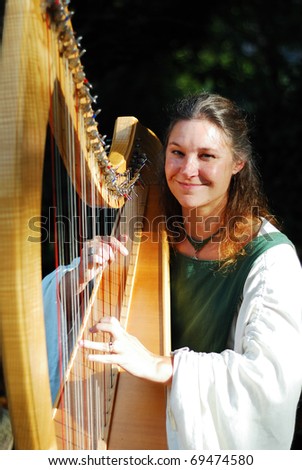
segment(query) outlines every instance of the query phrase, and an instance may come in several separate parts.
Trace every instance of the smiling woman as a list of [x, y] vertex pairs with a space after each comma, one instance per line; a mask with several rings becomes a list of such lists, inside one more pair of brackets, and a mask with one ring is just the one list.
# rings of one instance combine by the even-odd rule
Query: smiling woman
[[[189, 216], [193, 209], [197, 217], [206, 217], [220, 214], [226, 203], [231, 177], [243, 168], [245, 161], [234, 161], [231, 143], [222, 130], [207, 120], [179, 121], [173, 128], [170, 135], [166, 151], [165, 171], [168, 185], [171, 192], [181, 205], [183, 209], [183, 217]], [[210, 235], [203, 232], [191, 234], [196, 238]], [[192, 229], [202, 229], [202, 226], [192, 226]], [[216, 231], [219, 221], [216, 226], [212, 224], [212, 230]]]
[[[203, 94], [185, 99], [176, 104], [166, 139], [166, 160], [165, 169], [167, 182], [164, 186], [164, 195], [168, 225], [171, 233], [175, 232], [169, 221], [175, 225], [175, 217], [179, 217], [185, 229], [181, 236], [178, 230], [176, 235], [178, 242], [188, 234], [195, 239], [200, 240], [215, 235], [215, 243], [208, 244], [202, 251], [202, 259], [234, 260], [242, 247], [255, 236], [260, 226], [260, 217], [266, 217], [272, 221], [273, 217], [269, 212], [261, 187], [258, 173], [254, 166], [253, 155], [244, 114], [235, 104], [220, 96]], [[189, 249], [188, 254], [192, 254], [192, 248], [187, 243], [178, 245], [178, 249]]]
[[165, 175], [163, 179], [163, 200], [170, 251], [172, 353], [165, 356], [156, 355], [149, 351], [135, 338], [122, 329], [117, 321], [105, 317], [91, 329], [91, 333], [106, 332], [111, 335], [111, 347], [108, 355], [108, 344], [93, 340], [80, 341], [82, 347], [97, 350], [88, 355], [89, 360], [111, 364], [117, 363], [136, 376], [167, 385], [168, 391], [166, 427], [169, 449], [289, 449], [293, 438], [296, 410], [302, 384], [300, 361], [302, 350], [301, 332], [302, 274], [300, 263], [292, 243], [277, 227], [265, 201], [254, 162], [245, 118], [235, 104], [223, 97], [206, 93], [186, 98], [177, 103], [165, 141]]

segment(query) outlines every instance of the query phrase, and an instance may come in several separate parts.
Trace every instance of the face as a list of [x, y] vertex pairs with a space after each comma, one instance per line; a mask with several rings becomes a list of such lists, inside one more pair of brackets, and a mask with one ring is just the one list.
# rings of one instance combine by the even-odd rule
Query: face
[[188, 121], [184, 120], [177, 123], [170, 134], [166, 151], [165, 172], [168, 185], [170, 190], [182, 207], [184, 216], [189, 210], [196, 209], [202, 215], [217, 214], [217, 209], [224, 207], [227, 201], [228, 190], [232, 176], [243, 168], [244, 162], [234, 162], [230, 143], [224, 133], [217, 127], [208, 121], [195, 119]]

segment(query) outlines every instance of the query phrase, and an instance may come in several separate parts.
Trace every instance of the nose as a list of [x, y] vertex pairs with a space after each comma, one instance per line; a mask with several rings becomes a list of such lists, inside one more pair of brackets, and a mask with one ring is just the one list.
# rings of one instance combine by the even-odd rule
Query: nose
[[181, 167], [180, 171], [184, 176], [189, 177], [195, 176], [198, 175], [199, 171], [198, 162], [195, 156], [185, 156], [185, 158], [183, 158]]

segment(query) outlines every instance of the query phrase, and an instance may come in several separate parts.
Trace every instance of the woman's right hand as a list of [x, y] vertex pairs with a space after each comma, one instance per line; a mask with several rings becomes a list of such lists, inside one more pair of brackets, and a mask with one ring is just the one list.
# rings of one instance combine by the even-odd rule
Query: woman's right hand
[[[161, 356], [153, 353], [145, 348], [143, 344], [134, 336], [129, 334], [121, 325], [119, 321], [114, 317], [106, 317], [100, 318], [100, 321], [91, 328], [90, 332], [94, 334], [101, 334], [101, 339], [95, 338], [93, 340], [83, 339], [79, 341], [79, 346], [88, 350], [88, 360], [108, 364], [117, 364], [125, 370], [135, 376], [144, 379], [168, 385], [171, 381], [173, 372], [173, 358], [170, 356]], [[104, 342], [102, 333], [106, 333], [110, 335], [110, 341]]]

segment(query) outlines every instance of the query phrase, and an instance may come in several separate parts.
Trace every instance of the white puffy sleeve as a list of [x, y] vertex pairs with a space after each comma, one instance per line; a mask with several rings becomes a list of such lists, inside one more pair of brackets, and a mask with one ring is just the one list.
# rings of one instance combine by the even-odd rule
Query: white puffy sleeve
[[296, 409], [302, 384], [302, 270], [296, 253], [290, 245], [282, 244], [269, 249], [256, 260], [249, 274], [244, 287], [243, 298], [236, 322], [232, 349], [227, 349], [220, 354], [214, 353], [199, 353], [183, 349], [174, 352], [174, 370], [171, 388], [168, 392], [167, 415], [167, 427], [169, 449], [290, 449], [294, 430]]

